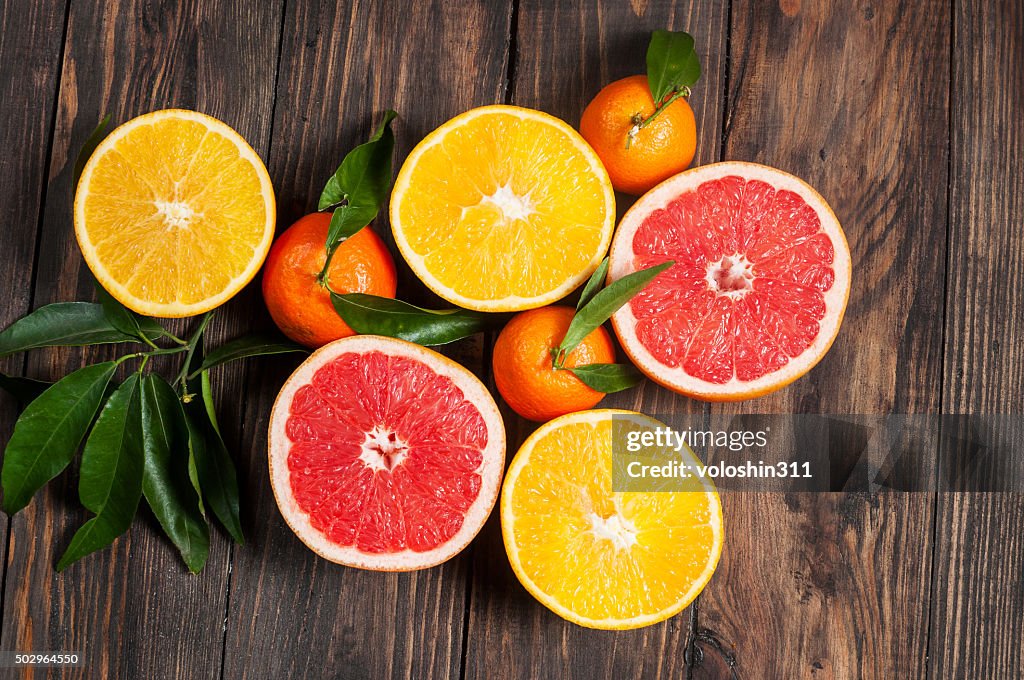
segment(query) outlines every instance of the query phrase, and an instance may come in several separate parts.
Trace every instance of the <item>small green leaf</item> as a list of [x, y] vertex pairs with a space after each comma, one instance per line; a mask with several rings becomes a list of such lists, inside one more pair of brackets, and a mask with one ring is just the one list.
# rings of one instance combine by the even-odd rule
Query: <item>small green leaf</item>
[[189, 434], [178, 398], [172, 387], [162, 378], [152, 373], [141, 379], [143, 439], [145, 459], [142, 487], [144, 496], [164, 531], [178, 549], [191, 573], [201, 572], [209, 553], [209, 528], [201, 511], [201, 502], [190, 480], [187, 462], [188, 440]]
[[215, 415], [209, 372], [203, 371], [200, 375], [198, 387], [191, 380], [189, 392], [196, 390], [200, 393], [184, 405], [197, 477], [208, 507], [238, 544], [245, 543], [240, 520], [239, 491], [235, 466], [220, 434]]
[[372, 206], [348, 204], [335, 208], [332, 214], [329, 226], [327, 242], [329, 251], [333, 252], [344, 240], [350, 238], [356, 233], [375, 219], [379, 211], [379, 205]]
[[609, 265], [609, 258], [605, 257], [599, 265], [588, 281], [582, 292], [577, 305], [577, 311], [583, 308], [603, 286], [606, 278]]
[[109, 114], [102, 118], [100, 122], [87, 139], [80, 151], [77, 157], [73, 168], [72, 181], [72, 186], [76, 188], [85, 166], [97, 147], [107, 135], [106, 129], [110, 120]]
[[586, 337], [605, 322], [635, 295], [642, 290], [659, 274], [673, 265], [672, 260], [658, 265], [632, 273], [614, 282], [594, 295], [592, 299], [573, 317], [565, 336], [557, 351], [559, 355], [569, 354]]
[[46, 305], [17, 320], [0, 334], [0, 357], [36, 348], [55, 346], [79, 346], [110, 343], [135, 342], [136, 338], [116, 329], [107, 318], [101, 305], [96, 303], [71, 302]]
[[99, 409], [116, 368], [116, 362], [107, 362], [83, 368], [70, 374], [50, 387], [28, 405], [15, 424], [14, 431], [6, 447], [2, 469], [3, 505], [5, 512], [13, 514], [24, 508], [39, 489], [66, 468], [73, 458]]
[[634, 367], [628, 364], [589, 364], [566, 369], [575, 375], [585, 384], [595, 390], [606, 394], [628, 389], [640, 383], [643, 379], [643, 375]]
[[350, 151], [325, 186], [318, 203], [318, 210], [323, 211], [346, 202], [350, 205], [363, 206], [378, 206], [382, 203], [391, 178], [391, 163], [394, 139], [390, 124], [398, 114], [392, 110], [386, 110], [382, 122], [367, 142]]
[[655, 30], [652, 34], [647, 53], [647, 74], [649, 86], [655, 103], [659, 104], [670, 94], [692, 88], [698, 81], [701, 75], [700, 61], [695, 51], [693, 36], [685, 32], [672, 32], [664, 30]]
[[94, 287], [106, 318], [114, 328], [123, 333], [144, 342], [148, 342], [163, 337], [166, 333], [165, 329], [156, 321], [148, 317], [140, 316], [128, 309], [96, 281]]
[[0, 388], [7, 392], [19, 402], [23, 406], [27, 405], [49, 388], [53, 383], [24, 377], [10, 376], [0, 373]]
[[267, 334], [255, 334], [236, 339], [228, 342], [206, 355], [198, 369], [189, 374], [193, 378], [199, 371], [208, 370], [214, 367], [236, 360], [252, 356], [269, 355], [299, 352], [309, 352], [306, 348], [276, 336]]
[[144, 450], [141, 413], [140, 376], [136, 373], [132, 375], [111, 395], [100, 414], [85, 444], [80, 467], [79, 496], [83, 505], [96, 515], [77, 531], [65, 553], [58, 562], [57, 570], [62, 571], [73, 562], [90, 553], [105, 547], [129, 528], [141, 497], [144, 462]]
[[395, 299], [358, 293], [340, 295], [332, 293], [331, 300], [338, 314], [356, 333], [380, 335], [397, 338], [427, 346], [443, 345], [475, 334], [493, 326], [502, 317], [461, 309], [439, 310], [427, 310]]

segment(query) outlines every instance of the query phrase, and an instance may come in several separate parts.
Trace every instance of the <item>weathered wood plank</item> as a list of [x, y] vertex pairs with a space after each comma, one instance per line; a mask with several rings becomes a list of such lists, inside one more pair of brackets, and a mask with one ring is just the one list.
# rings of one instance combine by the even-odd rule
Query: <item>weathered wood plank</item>
[[[0, 212], [8, 226], [0, 232], [0, 253], [4, 254], [6, 265], [0, 271], [0, 289], [7, 291], [7, 300], [0, 311], [0, 328], [4, 328], [30, 309], [35, 254], [46, 179], [47, 153], [52, 135], [66, 7], [63, 2], [32, 3], [25, 12], [22, 3], [5, 1], [0, 4], [0, 117], [5, 123], [0, 130], [0, 147], [6, 150], [0, 158]], [[20, 408], [10, 396], [0, 393], [0, 435], [7, 441]], [[21, 376], [25, 365], [24, 355], [0, 359], [0, 372]], [[9, 520], [0, 522], [0, 538], [4, 545], [4, 574], [7, 568], [6, 555]]]
[[[790, 2], [768, 4], [736, 0], [733, 4], [731, 68], [724, 158], [764, 162], [803, 177], [828, 199], [846, 230], [853, 256], [853, 283], [846, 319], [833, 349], [817, 368], [787, 389], [757, 401], [712, 409], [712, 413], [937, 413], [942, 349], [941, 319], [945, 220], [949, 5], [938, 1], [914, 9], [894, 3]], [[719, 571], [703, 595], [700, 622], [735, 646], [742, 677], [920, 677], [924, 669], [927, 641], [933, 499], [932, 494], [775, 494], [725, 493], [726, 547]]]
[[[173, 106], [199, 109], [224, 119], [261, 150], [266, 151], [280, 26], [280, 3], [127, 2], [111, 3], [84, 0], [71, 3], [40, 246], [35, 304], [92, 297], [91, 282], [77, 248], [71, 226], [71, 170], [79, 147], [105, 112], [117, 123], [146, 111]], [[13, 520], [2, 647], [11, 650], [75, 650], [82, 653], [89, 677], [215, 677], [220, 669], [228, 567], [228, 543], [218, 534], [214, 538], [206, 571], [199, 577], [190, 576], [148, 512], [109, 550], [91, 556], [59, 575], [52, 571], [56, 558], [88, 514], [77, 507], [77, 483], [66, 477], [45, 492]], [[97, 358], [109, 356], [109, 350], [43, 352], [31, 360], [28, 372], [54, 377]], [[218, 321], [217, 333], [236, 334], [244, 327], [248, 293], [233, 303]], [[241, 394], [240, 375], [235, 370], [220, 377], [223, 398]], [[238, 411], [223, 420], [239, 423]], [[223, 400], [227, 412], [233, 399]]]
[[[323, 2], [289, 3], [285, 23], [270, 168], [278, 192], [281, 230], [315, 206], [321, 187], [347, 151], [364, 140], [386, 107], [398, 110], [396, 168], [417, 141], [448, 118], [471, 107], [500, 101], [504, 88], [510, 4], [463, 1], [439, 3]], [[384, 574], [350, 569], [327, 562], [304, 547], [283, 522], [268, 484], [265, 431], [275, 394], [296, 362], [292, 360], [266, 363], [259, 372], [250, 372], [246, 421], [255, 438], [245, 472], [249, 545], [235, 552], [224, 677], [459, 677], [467, 574], [465, 555], [435, 569], [409, 574]], [[399, 259], [400, 297], [421, 300], [424, 290]], [[479, 372], [482, 359], [477, 345], [469, 343], [453, 349], [460, 361]], [[373, 227], [390, 240], [385, 215]]]
[[[696, 164], [717, 161], [720, 141], [726, 26], [726, 4], [696, 1], [678, 3], [656, 0], [629, 3], [608, 1], [555, 3], [527, 0], [518, 5], [516, 39], [517, 49], [510, 103], [542, 110], [560, 117], [576, 127], [584, 107], [601, 88], [614, 80], [646, 71], [645, 54], [651, 30], [658, 28], [690, 31], [695, 37], [705, 73], [691, 100], [697, 119], [698, 146]], [[500, 668], [504, 677], [615, 678], [624, 677], [685, 677], [683, 655], [688, 623], [685, 613], [657, 626], [637, 631], [616, 633], [588, 630], [566, 622], [535, 601], [520, 585], [507, 562], [496, 511], [472, 549], [472, 591], [466, 654], [466, 678], [489, 678]], [[605, 398], [599, 406], [635, 409], [650, 413], [702, 413], [704, 407], [648, 382], [641, 387]], [[535, 426], [505, 409], [510, 458]], [[617, 195], [620, 215], [633, 199]]]
[[[946, 413], [991, 414], [1024, 414], [1024, 298], [1021, 294], [1024, 247], [1020, 218], [1024, 213], [1024, 172], [1021, 165], [1024, 149], [1018, 107], [1024, 96], [1020, 67], [1024, 60], [1024, 7], [1013, 1], [981, 4], [955, 3], [952, 96], [949, 256], [943, 408]], [[1004, 462], [1015, 467], [1014, 492], [939, 494], [936, 534], [936, 565], [929, 677], [1017, 678], [1024, 666], [1021, 632], [1024, 627], [1024, 497], [1021, 485], [1021, 429], [1016, 430], [1017, 459]]]

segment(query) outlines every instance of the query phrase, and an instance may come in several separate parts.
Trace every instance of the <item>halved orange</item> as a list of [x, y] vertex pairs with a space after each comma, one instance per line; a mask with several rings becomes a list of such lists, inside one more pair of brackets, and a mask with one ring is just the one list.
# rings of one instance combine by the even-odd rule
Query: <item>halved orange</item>
[[276, 217], [275, 198], [269, 175], [259, 156], [237, 132], [219, 120], [197, 112], [173, 109], [148, 113], [122, 124], [99, 144], [83, 170], [75, 195], [74, 214], [75, 232], [84, 257], [100, 284], [125, 306], [136, 312], [157, 317], [185, 317], [205, 312], [227, 301], [250, 281], [262, 265], [273, 238]]
[[[628, 430], [653, 430], [663, 424], [643, 414], [618, 410], [594, 410], [568, 414], [546, 423], [527, 439], [508, 468], [501, 496], [501, 522], [505, 545], [513, 570], [526, 589], [557, 615], [582, 626], [605, 629], [638, 628], [664, 620], [684, 609], [702, 590], [716, 569], [723, 543], [721, 503], [713, 483], [696, 475], [667, 484], [660, 481], [629, 491], [613, 491], [613, 440], [623, 441]], [[690, 467], [699, 463], [686, 447], [674, 457]]]
[[398, 174], [390, 203], [391, 224], [399, 250], [417, 276], [438, 295], [459, 306], [482, 311], [516, 311], [544, 306], [569, 294], [594, 271], [608, 249], [615, 221], [614, 193], [607, 173], [595, 152], [577, 132], [564, 122], [540, 111], [511, 106], [497, 105], [475, 108], [452, 119], [427, 136], [411, 153]]

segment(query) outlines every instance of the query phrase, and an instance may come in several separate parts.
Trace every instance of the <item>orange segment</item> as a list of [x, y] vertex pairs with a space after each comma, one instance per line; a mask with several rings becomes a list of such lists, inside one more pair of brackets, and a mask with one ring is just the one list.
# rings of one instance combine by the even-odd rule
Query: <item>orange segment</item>
[[440, 296], [463, 307], [488, 311], [513, 311], [543, 306], [568, 294], [592, 273], [608, 248], [615, 219], [614, 196], [608, 176], [595, 153], [569, 125], [542, 112], [510, 106], [490, 106], [477, 108], [452, 119], [425, 138], [411, 153], [398, 175], [391, 201], [391, 221], [398, 247], [416, 274]]
[[[502, 492], [501, 517], [503, 535], [513, 570], [530, 593], [560, 616], [578, 624], [594, 628], [623, 629], [655, 624], [679, 612], [697, 596], [714, 572], [723, 544], [721, 504], [711, 481], [675, 480], [674, 491], [616, 492], [612, 490], [613, 417], [625, 419], [643, 429], [661, 425], [649, 417], [627, 411], [597, 410], [570, 414], [551, 421], [536, 431], [523, 445], [510, 466]], [[691, 452], [684, 452], [690, 463], [697, 463]]]
[[181, 317], [202, 313], [225, 302], [251, 280], [265, 259], [275, 228], [275, 200], [269, 176], [260, 158], [237, 132], [214, 118], [188, 110], [163, 110], [140, 116], [115, 129], [97, 148], [84, 169], [75, 198], [75, 232], [87, 263], [101, 284], [116, 298], [136, 312], [159, 317]]

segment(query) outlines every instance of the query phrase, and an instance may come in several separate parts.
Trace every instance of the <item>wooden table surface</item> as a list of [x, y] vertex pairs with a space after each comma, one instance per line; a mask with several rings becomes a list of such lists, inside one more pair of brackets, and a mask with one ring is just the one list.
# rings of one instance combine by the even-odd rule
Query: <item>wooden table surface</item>
[[[586, 102], [611, 80], [644, 71], [644, 50], [652, 28], [685, 29], [695, 34], [705, 73], [691, 100], [698, 120], [697, 165], [729, 158], [765, 162], [804, 177], [829, 200], [846, 229], [854, 259], [853, 289], [841, 335], [821, 366], [787, 389], [750, 404], [710, 407], [647, 384], [603, 402], [653, 413], [1021, 413], [1024, 390], [1024, 120], [1024, 8], [1019, 0], [890, 2], [885, 0], [620, 0], [371, 2], [356, 0], [119, 0], [0, 0], [0, 289], [6, 294], [0, 325], [49, 302], [92, 298], [91, 284], [71, 231], [71, 175], [76, 152], [105, 112], [117, 122], [160, 107], [196, 108], [234, 125], [265, 159], [277, 191], [281, 229], [314, 207], [319, 190], [345, 151], [365, 138], [385, 107], [397, 108], [398, 159], [440, 122], [473, 106], [503, 102], [542, 109], [575, 124]], [[617, 633], [586, 630], [564, 622], [535, 602], [516, 581], [505, 558], [496, 514], [466, 552], [443, 566], [407, 575], [371, 573], [335, 566], [305, 549], [282, 522], [269, 488], [264, 433], [272, 399], [296, 360], [278, 357], [221, 370], [216, 376], [222, 420], [241, 473], [246, 546], [235, 546], [216, 531], [206, 571], [191, 577], [147, 510], [115, 545], [56, 575], [53, 563], [87, 514], [78, 507], [71, 474], [49, 485], [26, 510], [0, 525], [4, 550], [0, 650], [79, 650], [87, 662], [66, 676], [98, 678], [729, 678], [726, 664], [706, 647], [701, 664], [684, 654], [691, 627], [707, 628], [734, 653], [741, 678], [1021, 678], [1024, 657], [1024, 495], [1003, 493], [725, 494], [726, 544], [720, 568], [692, 611], [647, 629]], [[0, 361], [2, 371], [51, 379], [105, 353], [96, 348], [37, 352]], [[255, 284], [218, 314], [212, 333], [221, 340], [270, 325]], [[450, 350], [488, 381], [489, 337]], [[7, 437], [17, 411], [6, 396], [0, 404], [0, 434]], [[531, 428], [506, 412], [513, 448]], [[405, 269], [400, 287], [423, 300], [422, 288]]]

